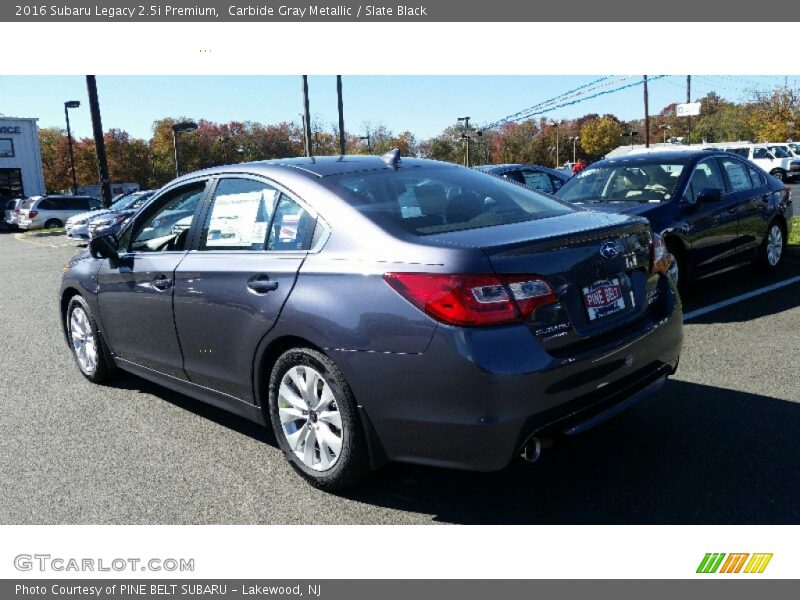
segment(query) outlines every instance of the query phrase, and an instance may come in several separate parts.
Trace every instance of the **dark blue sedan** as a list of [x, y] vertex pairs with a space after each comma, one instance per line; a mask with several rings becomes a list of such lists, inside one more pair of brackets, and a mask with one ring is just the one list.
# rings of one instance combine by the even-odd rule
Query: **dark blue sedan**
[[164, 186], [116, 235], [99, 236], [65, 268], [60, 290], [61, 323], [81, 374], [98, 383], [122, 369], [271, 427], [284, 454], [296, 471], [316, 486], [336, 490], [357, 480], [387, 460], [487, 471], [500, 469], [521, 453], [531, 461], [557, 436], [582, 432], [655, 391], [677, 367], [682, 343], [682, 305], [667, 271], [666, 250], [643, 218], [586, 211], [498, 178], [447, 163], [402, 158], [395, 152], [383, 157], [350, 156], [289, 159], [220, 167], [187, 175]]
[[732, 153], [710, 150], [697, 151], [682, 150], [629, 155], [597, 162], [584, 169], [555, 193], [558, 198], [591, 210], [648, 217], [654, 231], [661, 234], [673, 259], [672, 275], [676, 282], [684, 283], [744, 264], [759, 260], [765, 269], [774, 269], [779, 265], [789, 236], [793, 211], [790, 189], [754, 164]]
[[519, 184], [533, 190], [553, 194], [571, 177], [570, 173], [537, 165], [517, 164], [502, 164], [500, 165], [485, 165], [474, 167], [475, 169]]

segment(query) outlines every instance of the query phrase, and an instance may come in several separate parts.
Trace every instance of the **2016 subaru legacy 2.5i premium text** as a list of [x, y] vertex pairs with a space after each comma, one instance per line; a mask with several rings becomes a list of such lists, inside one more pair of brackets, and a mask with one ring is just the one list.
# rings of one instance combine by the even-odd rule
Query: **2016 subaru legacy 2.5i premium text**
[[643, 218], [585, 211], [494, 177], [447, 163], [401, 158], [393, 151], [383, 157], [354, 156], [288, 159], [221, 167], [183, 176], [164, 187], [116, 236], [99, 236], [66, 267], [60, 290], [60, 309], [67, 339], [82, 373], [93, 382], [105, 381], [117, 367], [272, 427], [280, 446], [294, 469], [315, 485], [333, 490], [351, 484], [387, 460], [487, 471], [504, 468], [520, 452], [537, 457], [541, 440], [586, 429], [655, 390], [677, 367], [682, 341], [681, 304], [668, 275], [665, 249]]

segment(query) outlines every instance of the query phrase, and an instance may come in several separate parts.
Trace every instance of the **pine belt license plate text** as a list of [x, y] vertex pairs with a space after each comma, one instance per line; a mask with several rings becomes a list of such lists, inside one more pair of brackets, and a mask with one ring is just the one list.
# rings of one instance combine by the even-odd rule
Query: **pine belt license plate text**
[[597, 281], [590, 285], [582, 288], [584, 303], [590, 321], [613, 314], [625, 309], [625, 303], [619, 278], [610, 278]]

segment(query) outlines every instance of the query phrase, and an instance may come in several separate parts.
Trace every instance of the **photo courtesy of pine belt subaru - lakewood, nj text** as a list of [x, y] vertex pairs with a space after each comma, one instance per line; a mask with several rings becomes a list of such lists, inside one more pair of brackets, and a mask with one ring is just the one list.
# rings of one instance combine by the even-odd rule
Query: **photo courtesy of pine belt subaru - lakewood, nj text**
[[83, 375], [99, 384], [119, 368], [271, 427], [282, 450], [295, 470], [316, 486], [331, 490], [351, 485], [388, 460], [481, 471], [500, 470], [521, 453], [533, 461], [554, 437], [584, 431], [655, 391], [677, 367], [683, 338], [681, 301], [669, 276], [668, 251], [643, 217], [587, 211], [490, 175], [447, 163], [400, 157], [396, 150], [384, 155], [286, 159], [219, 167], [183, 176], [166, 185], [114, 235], [98, 236], [65, 267], [59, 294], [65, 336]]

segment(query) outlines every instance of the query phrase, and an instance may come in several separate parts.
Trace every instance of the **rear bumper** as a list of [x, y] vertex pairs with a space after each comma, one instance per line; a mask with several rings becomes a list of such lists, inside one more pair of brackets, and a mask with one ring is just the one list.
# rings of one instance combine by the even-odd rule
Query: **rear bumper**
[[486, 329], [461, 329], [439, 326], [429, 347], [424, 354], [405, 355], [359, 352], [332, 352], [333, 358], [339, 364], [372, 425], [387, 457], [392, 460], [481, 471], [501, 470], [518, 454], [525, 441], [533, 435], [549, 436], [578, 433], [605, 420], [657, 390], [666, 377], [676, 370], [683, 340], [682, 310], [674, 298], [668, 316], [658, 321], [647, 321], [613, 346], [566, 358], [555, 358], [542, 350], [525, 325]]

